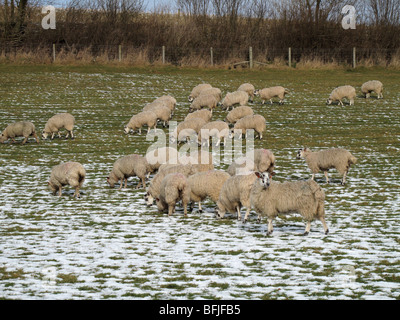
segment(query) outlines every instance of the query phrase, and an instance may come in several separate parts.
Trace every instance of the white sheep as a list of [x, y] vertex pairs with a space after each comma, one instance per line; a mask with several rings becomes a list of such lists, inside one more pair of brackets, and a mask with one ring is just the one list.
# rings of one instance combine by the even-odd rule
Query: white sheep
[[233, 92], [228, 92], [225, 96], [221, 103], [221, 107], [226, 109], [228, 111], [232, 106], [232, 109], [234, 105], [238, 104], [242, 106], [246, 105], [249, 99], [249, 96], [247, 92], [243, 91], [235, 91]]
[[194, 87], [191, 92], [188, 99], [191, 103], [195, 98], [199, 96], [201, 92], [207, 89], [213, 88], [212, 87], [211, 85], [207, 83], [202, 83], [204, 84], [200, 84]]
[[256, 172], [257, 179], [251, 188], [250, 197], [251, 206], [259, 215], [259, 221], [262, 216], [267, 216], [268, 222], [268, 235], [271, 235], [273, 231], [273, 219], [279, 214], [285, 214], [297, 212], [307, 221], [306, 227], [304, 235], [308, 235], [311, 227], [311, 221], [319, 219], [322, 223], [326, 235], [329, 231], [325, 221], [325, 211], [324, 207], [325, 193], [316, 182], [311, 180], [305, 181], [289, 181], [282, 183], [270, 181], [271, 173], [262, 173]]
[[127, 135], [130, 131], [134, 131], [138, 128], [139, 134], [141, 134], [141, 128], [145, 125], [149, 126], [148, 127], [148, 133], [152, 127], [154, 127], [154, 131], [156, 131], [157, 120], [157, 116], [154, 112], [150, 111], [143, 111], [133, 116], [132, 117], [127, 125], [125, 126], [124, 131]]
[[253, 103], [254, 97], [255, 86], [250, 83], [243, 83], [238, 87], [237, 91], [244, 91], [248, 93], [249, 97], [249, 101]]
[[254, 150], [247, 152], [245, 156], [237, 159], [228, 167], [227, 171], [230, 175], [234, 175], [239, 174], [244, 171], [252, 170], [250, 171], [267, 172], [272, 173], [275, 167], [275, 162], [276, 160], [274, 154], [270, 150], [266, 149], [254, 149]]
[[124, 187], [127, 188], [127, 179], [133, 176], [137, 176], [140, 180], [136, 188], [138, 189], [142, 184], [145, 189], [146, 187], [145, 180], [148, 173], [152, 170], [149, 165], [145, 157], [137, 154], [132, 154], [121, 157], [114, 162], [112, 170], [106, 180], [112, 189], [118, 181], [120, 181], [120, 185], [119, 189], [121, 189], [123, 185], [123, 181], [125, 183]]
[[232, 124], [236, 123], [238, 120], [246, 116], [255, 114], [252, 108], [248, 106], [240, 106], [233, 108], [227, 115], [225, 121]]
[[48, 120], [46, 124], [42, 133], [42, 139], [46, 139], [50, 133], [51, 134], [51, 138], [52, 140], [57, 132], [58, 134], [59, 139], [61, 136], [59, 130], [63, 128], [67, 129], [66, 139], [70, 135], [72, 140], [74, 138], [73, 131], [75, 120], [74, 116], [68, 113], [61, 113], [53, 116]]
[[314, 180], [314, 175], [320, 171], [324, 172], [326, 178], [326, 182], [329, 183], [328, 170], [334, 168], [343, 176], [341, 183], [343, 186], [345, 183], [347, 174], [351, 165], [352, 164], [356, 164], [357, 160], [350, 152], [344, 149], [340, 148], [334, 148], [313, 152], [308, 148], [298, 149], [297, 159], [304, 158], [306, 162], [312, 173], [312, 180]]
[[377, 97], [378, 99], [383, 98], [383, 83], [377, 80], [370, 80], [372, 81], [368, 81], [362, 84], [361, 89], [362, 93], [364, 94], [365, 98], [369, 98], [371, 93], [371, 92], [375, 92], [377, 95]]
[[252, 115], [246, 116], [238, 120], [235, 124], [232, 130], [232, 133], [235, 134], [235, 138], [238, 134], [240, 134], [240, 138], [243, 134], [245, 134], [247, 138], [247, 134], [246, 130], [251, 129], [255, 130], [258, 135], [259, 135], [259, 139], [262, 139], [262, 135], [263, 133], [266, 129], [266, 122], [265, 118], [261, 115], [255, 114], [256, 115]]
[[219, 145], [223, 139], [224, 141], [228, 138], [230, 134], [229, 126], [226, 122], [218, 120], [216, 121], [212, 121], [207, 123], [201, 128], [198, 136], [198, 140], [201, 145], [205, 145], [210, 146], [210, 141], [209, 143], [210, 138], [216, 138], [216, 146], [220, 146]]
[[172, 116], [171, 111], [166, 105], [161, 102], [152, 102], [144, 107], [141, 111], [150, 111], [155, 113], [157, 117], [157, 120], [159, 120], [163, 122], [163, 127], [165, 127], [169, 125], [169, 121]]
[[206, 109], [203, 109], [195, 111], [193, 113], [189, 113], [184, 119], [185, 120], [183, 121], [188, 120], [195, 118], [200, 118], [207, 122], [211, 121], [212, 116], [212, 112], [210, 110]]
[[177, 202], [182, 201], [182, 205], [184, 209], [184, 215], [187, 216], [187, 206], [190, 201], [190, 187], [188, 184], [186, 176], [181, 173], [172, 173], [165, 176], [161, 183], [160, 188], [160, 193], [158, 198], [156, 198], [156, 203], [159, 211], [163, 211], [168, 209], [168, 215], [171, 216], [175, 211], [175, 207]]
[[47, 183], [55, 196], [57, 191], [59, 192], [59, 196], [61, 197], [62, 191], [62, 186], [69, 185], [75, 188], [75, 191], [73, 197], [80, 198], [80, 189], [84, 182], [86, 175], [86, 171], [82, 164], [75, 162], [67, 162], [53, 167], [51, 172], [50, 179]]
[[177, 127], [171, 132], [170, 136], [170, 140], [171, 142], [175, 142], [176, 140], [181, 141], [185, 140], [188, 136], [191, 136], [196, 135], [196, 142], [197, 140], [197, 136], [200, 130], [206, 123], [203, 119], [199, 118], [193, 118], [179, 123]]
[[217, 98], [213, 95], [206, 95], [202, 94], [200, 95], [194, 99], [189, 107], [189, 112], [191, 112], [195, 110], [199, 110], [203, 108], [207, 108], [212, 112], [213, 109], [217, 107], [218, 102]]
[[160, 102], [164, 104], [166, 106], [171, 110], [171, 115], [174, 115], [174, 109], [175, 111], [177, 101], [173, 96], [169, 95], [164, 95], [162, 96], [157, 98], [152, 102], [155, 103]]
[[214, 96], [218, 104], [221, 101], [222, 97], [222, 92], [219, 88], [211, 87], [213, 88], [206, 89], [201, 91], [199, 95], [199, 96], [206, 95], [210, 95]]
[[227, 179], [223, 185], [221, 189], [219, 198], [217, 202], [217, 211], [216, 213], [219, 218], [223, 218], [226, 212], [234, 213], [237, 212], [238, 220], [241, 220], [241, 215], [240, 211], [243, 206], [246, 207], [246, 212], [245, 217], [243, 222], [246, 222], [249, 215], [251, 209], [250, 198], [250, 192], [253, 184], [257, 177], [254, 172], [248, 172], [245, 174], [232, 176]]
[[326, 104], [329, 105], [333, 103], [331, 102], [339, 101], [340, 106], [344, 106], [342, 100], [346, 97], [349, 101], [350, 105], [354, 105], [354, 99], [356, 96], [356, 92], [355, 88], [349, 85], [344, 85], [346, 86], [341, 86], [334, 89], [327, 100]]
[[208, 197], [213, 201], [217, 202], [219, 198], [221, 188], [225, 182], [230, 176], [229, 174], [223, 171], [215, 170], [208, 170], [210, 171], [199, 172], [190, 176], [189, 176], [187, 180], [191, 190], [190, 197], [191, 202], [198, 202], [199, 208], [199, 212], [202, 212], [201, 202]]
[[272, 98], [277, 97], [280, 99], [278, 104], [283, 104], [284, 102], [285, 95], [289, 93], [289, 91], [283, 87], [281, 86], [273, 86], [275, 87], [264, 88], [260, 90], [255, 90], [254, 93], [255, 96], [259, 96], [262, 100], [262, 104], [264, 104], [266, 100], [269, 100], [271, 104], [273, 103]]
[[148, 150], [146, 153], [145, 157], [148, 163], [151, 172], [155, 172], [159, 169], [161, 165], [172, 162], [174, 159], [176, 163], [178, 163], [179, 153], [177, 149], [172, 147], [160, 147], [162, 148], [157, 148], [152, 150]]
[[37, 143], [39, 143], [39, 139], [36, 133], [35, 127], [33, 123], [28, 121], [19, 121], [21, 122], [16, 122], [9, 125], [5, 128], [0, 137], [0, 143], [3, 143], [9, 139], [11, 139], [14, 144], [16, 142], [14, 137], [22, 137], [26, 138], [22, 141], [22, 144], [25, 144], [30, 136], [34, 137]]

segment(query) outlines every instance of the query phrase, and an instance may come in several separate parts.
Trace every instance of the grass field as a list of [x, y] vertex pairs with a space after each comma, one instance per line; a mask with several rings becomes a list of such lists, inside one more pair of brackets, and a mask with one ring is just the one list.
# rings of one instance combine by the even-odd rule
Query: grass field
[[[388, 69], [252, 70], [203, 70], [166, 67], [132, 68], [92, 66], [71, 67], [63, 66], [9, 66], [0, 66], [0, 131], [14, 121], [31, 120], [40, 133], [48, 118], [58, 112], [71, 112], [76, 118], [75, 140], [42, 140], [39, 145], [32, 140], [25, 145], [6, 143], [0, 146], [0, 298], [13, 299], [400, 299], [400, 200], [399, 193], [400, 155], [400, 72]], [[284, 105], [261, 105], [258, 98], [251, 106], [268, 121], [264, 140], [254, 142], [256, 147], [270, 148], [277, 157], [275, 180], [306, 180], [311, 175], [304, 161], [295, 159], [297, 149], [304, 146], [317, 150], [333, 147], [345, 147], [358, 158], [358, 163], [350, 168], [346, 186], [340, 186], [340, 177], [335, 170], [329, 173], [334, 183], [326, 184], [322, 173], [316, 177], [326, 194], [326, 215], [330, 233], [325, 236], [320, 222], [314, 222], [309, 237], [302, 237], [305, 223], [298, 214], [277, 218], [272, 236], [266, 237], [266, 220], [258, 224], [254, 212], [246, 225], [229, 216], [221, 221], [214, 216], [215, 203], [205, 202], [205, 213], [194, 212], [185, 218], [180, 207], [172, 217], [157, 212], [156, 207], [146, 208], [144, 200], [144, 189], [135, 190], [136, 179], [131, 179], [127, 190], [109, 189], [106, 178], [116, 158], [131, 153], [144, 153], [153, 142], [145, 140], [145, 135], [123, 135], [123, 128], [133, 114], [137, 112], [147, 103], [164, 94], [173, 95], [179, 103], [173, 120], [181, 121], [188, 112], [187, 97], [194, 86], [202, 82], [208, 82], [226, 92], [235, 90], [241, 83], [250, 82], [257, 88], [281, 84], [291, 91]], [[79, 201], [72, 198], [73, 190], [66, 188], [61, 198], [52, 196], [47, 184], [52, 166], [68, 160], [80, 161], [87, 169], [87, 177]], [[356, 98], [354, 106], [324, 105], [333, 87], [348, 84], [355, 86], [359, 95], [362, 82], [373, 79], [381, 80], [385, 88], [383, 100]], [[224, 119], [226, 112], [218, 109], [212, 119]], [[221, 163], [216, 169], [225, 169], [228, 164]]]

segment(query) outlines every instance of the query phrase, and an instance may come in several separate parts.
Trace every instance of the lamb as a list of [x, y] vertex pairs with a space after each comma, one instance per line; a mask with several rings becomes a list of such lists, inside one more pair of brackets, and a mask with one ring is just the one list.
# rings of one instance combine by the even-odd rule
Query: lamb
[[198, 140], [201, 145], [206, 145], [206, 143], [209, 147], [209, 141], [210, 137], [214, 137], [217, 139], [216, 146], [220, 144], [222, 139], [224, 139], [228, 138], [230, 133], [229, 126], [226, 122], [218, 120], [219, 121], [214, 121], [206, 123], [200, 130], [200, 134], [198, 136]]
[[169, 95], [164, 95], [162, 96], [157, 98], [152, 102], [155, 103], [160, 102], [164, 104], [166, 106], [171, 110], [171, 115], [173, 115], [175, 110], [177, 101], [176, 100], [173, 96]]
[[13, 144], [14, 142], [15, 144], [15, 137], [21, 137], [21, 136], [25, 138], [22, 142], [22, 144], [25, 144], [30, 136], [34, 137], [37, 143], [39, 143], [39, 139], [36, 133], [34, 124], [32, 122], [26, 121], [19, 121], [21, 122], [16, 122], [9, 125], [8, 125], [2, 133], [0, 137], [0, 143], [3, 143], [9, 139], [11, 139]]
[[212, 112], [213, 109], [217, 107], [218, 102], [217, 98], [213, 95], [204, 95], [202, 94], [195, 98], [189, 107], [189, 112], [191, 112], [195, 110], [199, 110], [203, 108], [208, 108]]
[[152, 171], [145, 157], [137, 154], [129, 154], [131, 155], [124, 156], [118, 159], [114, 162], [113, 168], [108, 177], [107, 176], [107, 181], [111, 188], [114, 188], [115, 184], [121, 180], [119, 189], [122, 189], [123, 183], [124, 181], [125, 183], [124, 187], [127, 188], [127, 180], [129, 177], [136, 176], [140, 178], [140, 181], [136, 188], [137, 190], [142, 184], [145, 189], [146, 187], [145, 181], [146, 175]]
[[161, 102], [154, 102], [145, 106], [142, 110], [143, 111], [151, 111], [155, 113], [157, 117], [157, 120], [159, 120], [163, 122], [163, 127], [165, 127], [169, 125], [169, 121], [172, 116], [171, 115], [171, 110], [165, 105]]
[[52, 140], [57, 132], [60, 139], [61, 137], [59, 130], [63, 128], [67, 129], [66, 139], [70, 135], [72, 140], [74, 138], [73, 131], [75, 120], [74, 116], [68, 113], [61, 113], [53, 116], [48, 120], [42, 133], [42, 137], [43, 139], [47, 139], [48, 135], [51, 134], [51, 138]]
[[210, 110], [206, 109], [202, 109], [200, 110], [194, 111], [193, 113], [189, 113], [184, 119], [184, 121], [187, 120], [189, 120], [197, 117], [202, 119], [206, 122], [212, 121], [211, 120], [212, 116], [212, 112]]
[[243, 83], [238, 87], [237, 91], [244, 91], [248, 93], [249, 97], [249, 100], [252, 104], [254, 97], [254, 93], [255, 89], [254, 85], [253, 85], [249, 83]]
[[202, 84], [200, 84], [196, 86], [193, 88], [191, 93], [188, 98], [189, 102], [191, 102], [200, 95], [201, 92], [207, 89], [213, 88], [212, 87], [210, 84], [206, 83]]
[[184, 216], [187, 216], [187, 206], [190, 201], [190, 187], [188, 184], [186, 176], [181, 173], [172, 173], [165, 176], [161, 183], [160, 188], [160, 192], [159, 196], [156, 200], [157, 207], [160, 212], [168, 209], [168, 215], [171, 216], [175, 211], [175, 207], [177, 202], [181, 200], [184, 211]]
[[75, 188], [75, 191], [73, 197], [80, 198], [80, 189], [84, 182], [86, 175], [86, 171], [84, 167], [80, 163], [76, 162], [67, 162], [53, 167], [51, 172], [50, 179], [47, 183], [55, 196], [57, 191], [59, 192], [59, 196], [61, 197], [62, 191], [62, 186], [69, 185]]
[[311, 227], [311, 221], [318, 219], [322, 222], [325, 234], [328, 234], [329, 230], [325, 221], [325, 211], [324, 207], [325, 193], [316, 182], [311, 180], [305, 181], [289, 181], [282, 183], [270, 181], [271, 173], [262, 173], [256, 172], [257, 179], [251, 188], [250, 199], [251, 206], [259, 215], [259, 221], [262, 216], [267, 216], [268, 222], [268, 235], [271, 235], [273, 231], [273, 219], [279, 214], [286, 214], [296, 212], [300, 213], [307, 222], [304, 235], [308, 235]]
[[232, 107], [232, 109], [235, 104], [240, 104], [238, 105], [242, 106], [246, 105], [249, 99], [249, 96], [247, 92], [243, 91], [237, 91], [233, 92], [228, 92], [224, 98], [221, 103], [221, 107], [226, 109], [228, 111], [230, 107]]
[[274, 168], [275, 164], [275, 159], [276, 161], [274, 154], [270, 150], [266, 149], [255, 149], [248, 152], [245, 157], [239, 158], [228, 167], [227, 172], [232, 176], [240, 173], [243, 169], [248, 170], [260, 172], [266, 172], [273, 173]]
[[259, 96], [262, 100], [262, 104], [264, 104], [266, 100], [269, 100], [272, 105], [273, 103], [272, 98], [277, 97], [280, 99], [278, 104], [283, 104], [284, 102], [285, 95], [289, 93], [289, 91], [283, 87], [281, 86], [273, 86], [275, 87], [264, 88], [260, 90], [255, 90], [254, 93], [255, 96]]
[[208, 197], [211, 198], [212, 201], [217, 202], [219, 198], [221, 188], [225, 182], [230, 176], [229, 174], [223, 171], [215, 170], [211, 170], [209, 171], [199, 172], [193, 175], [189, 176], [187, 180], [191, 190], [190, 197], [191, 202], [198, 202], [199, 206], [199, 212], [202, 212], [201, 202]]
[[[199, 118], [191, 118], [193, 119], [186, 120], [178, 124], [178, 125], [172, 133], [171, 131], [170, 137], [170, 141], [173, 142], [177, 140], [180, 141], [184, 140], [184, 138], [193, 134], [198, 134], [200, 130], [206, 123], [203, 119]], [[196, 139], [197, 141], [197, 136]]]
[[221, 189], [219, 198], [217, 202], [217, 216], [222, 219], [227, 211], [231, 213], [237, 212], [238, 220], [241, 220], [241, 215], [240, 211], [242, 206], [246, 207], [246, 212], [245, 217], [243, 222], [245, 223], [249, 215], [251, 209], [250, 196], [250, 192], [253, 184], [257, 177], [254, 172], [248, 172], [248, 173], [240, 175], [231, 176], [226, 180]]
[[341, 86], [334, 89], [331, 93], [326, 103], [329, 105], [333, 103], [331, 102], [338, 101], [341, 106], [343, 106], [342, 98], [346, 98], [350, 101], [350, 105], [354, 105], [354, 99], [356, 96], [356, 91], [354, 87], [347, 85], [343, 86]]
[[233, 108], [227, 115], [225, 121], [232, 124], [236, 123], [238, 120], [246, 116], [255, 114], [252, 108], [248, 106], [240, 106]]
[[199, 96], [206, 95], [211, 95], [215, 97], [218, 104], [221, 101], [222, 97], [222, 93], [220, 89], [219, 88], [211, 87], [213, 88], [206, 89], [201, 91], [199, 95]]
[[344, 149], [340, 148], [333, 148], [321, 151], [313, 152], [308, 148], [298, 149], [297, 159], [304, 158], [306, 162], [312, 173], [312, 177], [311, 180], [314, 180], [315, 174], [319, 172], [320, 170], [324, 172], [327, 184], [329, 183], [328, 170], [334, 168], [343, 176], [341, 183], [343, 185], [345, 185], [346, 179], [347, 174], [351, 165], [352, 164], [356, 164], [357, 160], [350, 152]]
[[125, 134], [127, 134], [131, 131], [135, 131], [137, 128], [139, 132], [140, 135], [141, 133], [141, 128], [145, 125], [149, 126], [148, 127], [148, 132], [150, 131], [151, 127], [154, 127], [154, 131], [156, 131], [157, 120], [157, 116], [154, 112], [150, 111], [143, 111], [133, 116], [132, 117], [129, 122], [125, 127], [124, 130]]
[[378, 96], [377, 97], [378, 99], [383, 98], [383, 83], [377, 80], [370, 80], [372, 81], [368, 81], [362, 84], [361, 89], [362, 93], [364, 94], [365, 98], [369, 98], [371, 93], [371, 92], [375, 92]]
[[266, 129], [266, 121], [264, 117], [256, 114], [257, 115], [252, 115], [246, 116], [238, 120], [235, 124], [232, 130], [232, 131], [235, 135], [236, 136], [237, 135], [239, 130], [241, 130], [241, 135], [246, 134], [247, 137], [246, 129], [253, 129], [258, 133], [259, 137], [259, 139], [262, 139], [262, 135], [263, 133]]

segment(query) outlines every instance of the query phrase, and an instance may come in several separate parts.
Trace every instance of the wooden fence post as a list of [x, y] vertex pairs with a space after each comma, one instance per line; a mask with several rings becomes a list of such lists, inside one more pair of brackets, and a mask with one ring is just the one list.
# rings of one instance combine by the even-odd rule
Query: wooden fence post
[[290, 69], [292, 65], [292, 56], [291, 47], [289, 47], [288, 52], [288, 63]]
[[162, 63], [165, 64], [165, 46], [162, 46]]
[[52, 51], [53, 55], [53, 62], [55, 62], [56, 58], [56, 52], [55, 43], [53, 43], [53, 51], [52, 49], [53, 53]]
[[356, 47], [353, 47], [353, 68], [356, 68]]
[[215, 65], [214, 64], [213, 57], [213, 49], [211, 46], [210, 51], [211, 66]]
[[118, 50], [119, 62], [123, 61], [122, 60], [122, 45], [119, 45]]
[[249, 65], [250, 69], [253, 68], [253, 54], [252, 47], [249, 47]]

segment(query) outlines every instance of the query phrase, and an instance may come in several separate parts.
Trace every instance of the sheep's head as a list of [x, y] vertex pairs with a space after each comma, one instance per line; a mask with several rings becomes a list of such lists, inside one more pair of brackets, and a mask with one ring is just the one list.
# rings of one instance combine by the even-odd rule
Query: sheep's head
[[215, 213], [217, 218], [222, 219], [225, 215], [225, 210], [220, 202], [221, 201], [217, 201], [217, 208], [215, 209]]
[[124, 129], [124, 133], [127, 134], [130, 132], [130, 128], [127, 126], [125, 126]]
[[259, 180], [260, 185], [265, 189], [266, 189], [269, 187], [272, 180], [272, 178], [275, 174], [274, 172], [270, 173], [266, 172], [265, 173], [259, 172], [255, 172], [256, 175]]
[[46, 133], [44, 129], [42, 133], [42, 138], [45, 139], [47, 139], [49, 133], [47, 131]]
[[4, 143], [7, 139], [7, 138], [3, 133], [0, 137], [0, 143]]
[[54, 185], [51, 181], [48, 181], [48, 185], [51, 190], [53, 193], [53, 195], [55, 195], [57, 190], [59, 189], [55, 186]]
[[118, 180], [115, 180], [113, 176], [109, 176], [108, 178], [107, 176], [107, 183], [109, 184], [110, 188], [114, 188], [115, 184], [117, 181]]
[[254, 96], [259, 96], [259, 89], [255, 90], [254, 90], [253, 94], [254, 92]]
[[296, 159], [300, 159], [305, 157], [306, 155], [307, 154], [312, 151], [308, 148], [299, 148], [297, 154]]
[[188, 99], [189, 102], [193, 102], [194, 98], [191, 96], [189, 96]]
[[328, 98], [326, 102], [326, 105], [331, 105], [333, 101], [331, 98]]
[[146, 203], [147, 206], [151, 206], [153, 204], [154, 200], [153, 196], [148, 192], [146, 192], [145, 197], [144, 196]]

